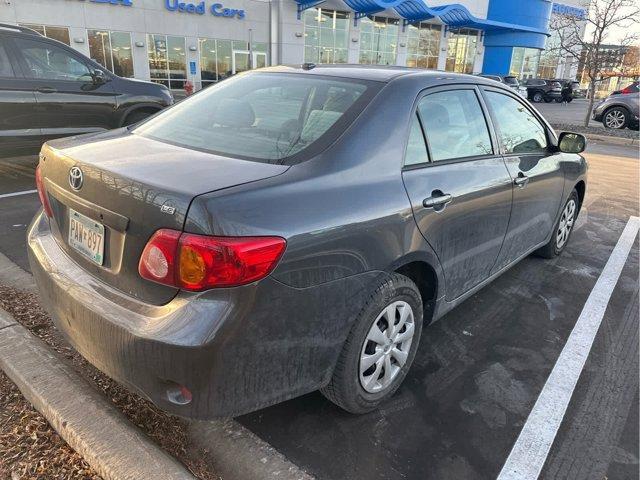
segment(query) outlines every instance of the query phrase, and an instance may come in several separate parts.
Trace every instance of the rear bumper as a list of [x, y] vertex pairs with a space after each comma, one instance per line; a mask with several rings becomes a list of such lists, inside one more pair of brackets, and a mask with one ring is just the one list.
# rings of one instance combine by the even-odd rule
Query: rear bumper
[[[124, 385], [149, 399], [161, 408], [176, 415], [202, 419], [246, 413], [315, 390], [328, 382], [356, 309], [374, 273], [364, 274], [306, 289], [295, 289], [269, 278], [255, 284], [229, 289], [217, 289], [197, 294], [181, 293], [166, 305], [156, 306], [143, 303], [108, 286], [82, 269], [61, 249], [52, 235], [46, 217], [38, 213], [28, 229], [28, 251], [31, 268], [44, 304], [58, 328], [77, 351], [96, 367]], [[185, 386], [192, 392], [193, 401], [186, 405], [179, 405], [169, 400], [166, 390], [176, 384]], [[327, 302], [328, 296], [341, 301]]]

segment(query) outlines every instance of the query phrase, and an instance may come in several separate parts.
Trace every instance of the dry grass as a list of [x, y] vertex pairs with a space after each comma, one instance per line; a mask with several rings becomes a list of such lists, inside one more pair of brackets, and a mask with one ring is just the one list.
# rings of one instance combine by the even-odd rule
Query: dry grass
[[[189, 446], [186, 421], [167, 414], [145, 399], [128, 391], [88, 363], [64, 341], [53, 325], [52, 321], [39, 305], [36, 295], [0, 285], [0, 306], [53, 349], [71, 362], [81, 375], [91, 382], [124, 413], [129, 420], [137, 426], [162, 448], [180, 461], [197, 477], [204, 480], [212, 480], [221, 478], [210, 471], [205, 459], [205, 453]], [[33, 409], [3, 373], [0, 394], [0, 479], [11, 478], [11, 472], [15, 472], [14, 478], [71, 479], [99, 478], [86, 464], [55, 432], [41, 415]], [[4, 445], [13, 445], [10, 450]]]

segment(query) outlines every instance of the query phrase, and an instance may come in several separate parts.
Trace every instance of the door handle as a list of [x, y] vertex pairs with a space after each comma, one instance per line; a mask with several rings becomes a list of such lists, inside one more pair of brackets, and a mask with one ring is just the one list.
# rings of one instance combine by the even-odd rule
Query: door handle
[[[433, 191], [431, 197], [425, 198], [422, 203], [425, 208], [433, 208], [436, 210], [440, 210], [445, 207], [449, 203], [451, 202], [453, 198], [451, 194], [445, 194], [439, 191]], [[441, 206], [442, 208], [437, 208]]]
[[514, 180], [514, 184], [521, 188], [523, 188], [527, 185], [529, 181], [529, 177], [528, 177], [521, 172], [520, 171], [518, 175]]
[[56, 93], [57, 91], [57, 89], [52, 87], [40, 87], [36, 89], [39, 93]]

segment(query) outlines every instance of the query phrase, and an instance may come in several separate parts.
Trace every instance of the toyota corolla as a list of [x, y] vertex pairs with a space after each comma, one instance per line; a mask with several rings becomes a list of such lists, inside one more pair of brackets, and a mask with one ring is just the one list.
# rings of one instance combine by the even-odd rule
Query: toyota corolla
[[580, 154], [586, 145], [584, 137], [571, 133], [557, 134], [530, 104], [511, 89], [480, 77], [400, 68], [304, 65], [300, 67], [277, 67], [245, 73], [218, 83], [134, 127], [52, 141], [42, 148], [36, 181], [43, 207], [28, 229], [28, 257], [44, 303], [68, 341], [95, 366], [171, 413], [196, 418], [238, 415], [316, 390], [349, 412], [363, 413], [374, 409], [400, 386], [413, 361], [424, 325], [433, 322], [516, 263], [534, 252], [550, 259], [565, 250], [585, 195], [587, 165]]

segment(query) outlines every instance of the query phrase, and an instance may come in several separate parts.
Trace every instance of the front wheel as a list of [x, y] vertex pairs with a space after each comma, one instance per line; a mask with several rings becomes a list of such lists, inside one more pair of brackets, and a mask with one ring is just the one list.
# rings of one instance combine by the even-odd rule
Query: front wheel
[[553, 100], [553, 98], [549, 97], [545, 97], [544, 99], [545, 103], [551, 103]]
[[565, 204], [560, 217], [557, 222], [550, 240], [545, 246], [536, 251], [536, 254], [545, 258], [553, 258], [561, 254], [567, 244], [577, 218], [579, 207], [579, 198], [575, 188], [571, 193]]
[[532, 97], [533, 102], [538, 103], [542, 102], [544, 99], [544, 95], [541, 93], [543, 92], [535, 92]]
[[325, 397], [348, 412], [360, 414], [373, 410], [384, 401], [393, 395], [404, 379], [413, 361], [418, 346], [422, 328], [423, 316], [423, 307], [419, 290], [409, 278], [399, 274], [392, 274], [389, 278], [379, 283], [358, 315], [345, 342], [329, 384], [320, 390]]

